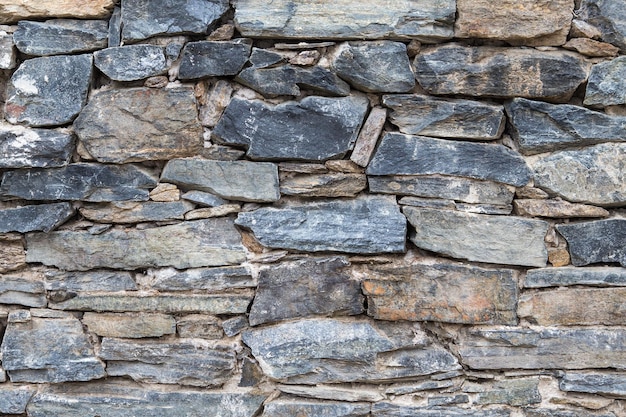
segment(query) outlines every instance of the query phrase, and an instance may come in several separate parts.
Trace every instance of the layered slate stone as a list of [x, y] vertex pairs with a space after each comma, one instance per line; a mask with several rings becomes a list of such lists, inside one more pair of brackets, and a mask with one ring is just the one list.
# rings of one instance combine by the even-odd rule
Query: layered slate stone
[[380, 135], [387, 119], [387, 110], [380, 107], [374, 107], [371, 110], [366, 120], [363, 125], [356, 142], [353, 150], [350, 156], [350, 160], [359, 166], [364, 167], [368, 165], [376, 146]]
[[529, 408], [525, 411], [526, 417], [617, 417], [614, 413], [610, 412], [602, 412], [602, 411], [593, 413], [588, 410], [579, 411], [567, 410], [559, 410], [552, 408]]
[[240, 288], [253, 288], [257, 286], [256, 280], [252, 277], [251, 272], [247, 267], [241, 266], [227, 267], [188, 269], [184, 271], [180, 271], [173, 268], [166, 268], [155, 270], [148, 270], [142, 282], [147, 287], [161, 291], [173, 291], [206, 290], [217, 292], [229, 289]]
[[33, 386], [15, 385], [3, 384], [0, 390], [0, 413], [9, 414], [25, 414], [27, 405], [36, 392]]
[[551, 51], [541, 51], [534, 49], [511, 48], [486, 46], [470, 47], [455, 44], [427, 48], [415, 58], [416, 76], [419, 83], [429, 94], [444, 95], [450, 94], [483, 97], [511, 98], [516, 97], [535, 98], [556, 101], [567, 101], [575, 91], [587, 78], [588, 67], [581, 56], [571, 52]]
[[348, 200], [326, 200], [294, 205], [284, 208], [263, 208], [250, 212], [239, 214], [236, 224], [252, 230], [255, 236], [262, 245], [272, 248], [279, 248], [313, 252], [324, 251], [333, 251], [353, 253], [391, 253], [405, 251], [406, 219], [401, 215], [395, 202], [386, 198], [372, 196]]
[[239, 39], [231, 41], [208, 41], [190, 42], [185, 45], [182, 54], [179, 71], [178, 78], [182, 80], [187, 80], [218, 76], [226, 76], [235, 75], [240, 72], [250, 56], [252, 46], [250, 41], [245, 39]]
[[536, 186], [571, 202], [587, 203], [606, 207], [622, 205], [626, 202], [626, 143], [606, 143], [580, 149], [556, 152], [538, 159], [531, 163], [534, 173], [534, 181]]
[[29, 232], [38, 231], [49, 232], [57, 227], [73, 216], [75, 211], [70, 203], [54, 203], [50, 204], [31, 205], [5, 209], [0, 209], [0, 233], [15, 232], [25, 233]]
[[410, 239], [417, 247], [453, 257], [472, 261], [505, 264], [544, 267], [547, 261], [547, 252], [544, 242], [549, 223], [543, 221], [509, 216], [498, 216], [404, 206], [403, 211], [416, 230]]
[[202, 128], [197, 117], [196, 103], [192, 87], [167, 89], [138, 88], [102, 91], [90, 99], [89, 103], [75, 121], [74, 126], [77, 135], [89, 153], [100, 162], [122, 163], [149, 160], [164, 160], [178, 157], [193, 156], [203, 147]]
[[118, 166], [87, 163], [77, 163], [60, 168], [41, 169], [37, 168], [4, 172], [0, 189], [0, 195], [7, 197], [15, 197], [30, 200], [79, 200], [95, 202], [132, 200], [137, 201], [148, 200], [148, 189], [155, 188], [157, 181], [153, 176], [138, 166], [130, 165], [122, 165]]
[[107, 48], [94, 53], [94, 63], [96, 67], [112, 80], [121, 81], [134, 81], [162, 74], [167, 71], [167, 65], [164, 50], [162, 47], [154, 45], [145, 45], [141, 44]]
[[560, 390], [568, 392], [573, 392], [605, 395], [622, 398], [626, 397], [626, 377], [622, 374], [592, 373], [587, 373], [567, 372], [560, 381], [559, 386]]
[[126, 42], [142, 40], [156, 35], [195, 34], [203, 34], [213, 27], [222, 16], [229, 9], [229, 2], [225, 0], [193, 0], [186, 3], [184, 7], [174, 4], [169, 0], [129, 0], [124, 2], [121, 9], [122, 29], [122, 40]]
[[611, 219], [577, 223], [564, 224], [560, 224], [556, 226], [559, 233], [567, 240], [573, 265], [578, 266], [582, 266], [594, 263], [609, 262], [614, 262], [619, 263], [623, 266], [626, 266], [626, 219], [616, 218]]
[[108, 22], [103, 20], [54, 19], [43, 22], [29, 21], [18, 21], [18, 27], [13, 36], [16, 47], [22, 52], [28, 55], [49, 55], [70, 54], [91, 51], [107, 47], [108, 29]]
[[25, 318], [9, 318], [9, 323], [0, 349], [3, 357], [3, 368], [9, 372], [9, 376], [12, 382], [54, 383], [72, 381], [85, 381], [101, 378], [105, 376], [104, 364], [94, 354], [93, 349], [86, 335], [79, 320], [70, 315], [57, 318], [43, 318], [31, 317], [27, 311], [15, 313], [27, 313]]
[[278, 399], [265, 404], [262, 416], [267, 417], [290, 417], [294, 416], [311, 417], [315, 416], [336, 417], [370, 417], [370, 403], [351, 403], [335, 401], [321, 401], [297, 399]]
[[609, 217], [609, 212], [602, 208], [590, 205], [570, 203], [566, 201], [555, 199], [516, 199], [513, 203], [517, 214], [526, 216], [537, 217], [563, 218], [602, 217]]
[[362, 191], [367, 187], [367, 177], [363, 174], [337, 173], [321, 174], [284, 176], [280, 182], [280, 192], [284, 195], [293, 195], [305, 197], [353, 197]]
[[47, 233], [34, 233], [27, 236], [28, 249], [27, 262], [40, 262], [46, 265], [53, 265], [66, 270], [85, 270], [103, 267], [116, 269], [129, 270], [159, 266], [170, 266], [181, 269], [192, 267], [213, 266], [236, 264], [245, 260], [245, 253], [241, 244], [241, 237], [234, 227], [232, 221], [226, 218], [214, 218], [143, 230], [129, 229], [114, 229], [99, 235], [93, 235], [88, 232], [75, 232], [67, 231]]
[[26, 255], [24, 247], [20, 240], [10, 240], [6, 241], [2, 240], [0, 246], [0, 273], [4, 273], [10, 271], [18, 269], [26, 265]]
[[600, 32], [602, 40], [619, 47], [622, 52], [626, 52], [626, 15], [624, 11], [624, 6], [619, 2], [615, 2], [600, 0], [583, 0], [578, 14], [579, 18], [592, 25]]
[[464, 387], [464, 392], [478, 392], [475, 404], [507, 404], [513, 406], [527, 406], [531, 404], [537, 404], [542, 402], [542, 398], [538, 388], [539, 382], [539, 378], [525, 378], [523, 379], [515, 379], [498, 381], [489, 387], [479, 386], [477, 387], [469, 385]]
[[538, 101], [517, 98], [512, 101], [504, 104], [512, 127], [511, 134], [518, 144], [520, 150], [524, 155], [529, 155], [572, 147], [592, 145], [604, 142], [625, 142], [623, 131], [626, 127], [626, 116], [614, 116], [586, 109], [583, 107], [564, 104], [556, 105]]
[[432, 343], [421, 329], [416, 324], [375, 322], [368, 320], [346, 321], [328, 318], [293, 321], [243, 332], [243, 342], [250, 347], [254, 356], [263, 370], [264, 374], [273, 379], [280, 379], [290, 383], [314, 384], [318, 383], [378, 381], [425, 375], [455, 370], [459, 368], [456, 358], [444, 349]]
[[493, 409], [485, 410], [469, 409], [454, 407], [427, 407], [402, 404], [396, 404], [388, 402], [380, 402], [372, 405], [372, 417], [437, 417], [441, 416], [452, 417], [510, 417], [510, 409]]
[[230, 103], [213, 132], [213, 139], [220, 143], [243, 146], [248, 149], [247, 156], [257, 160], [271, 160], [282, 159], [306, 161], [323, 161], [328, 159], [341, 157], [353, 147], [368, 106], [367, 99], [361, 96], [353, 96], [342, 98], [332, 98], [309, 96], [298, 102], [286, 102], [273, 107], [260, 101], [252, 101], [234, 98]]
[[614, 105], [621, 105], [626, 104], [626, 82], [624, 81], [626, 77], [626, 57], [622, 56], [607, 62], [602, 62], [597, 64], [592, 67], [586, 89], [584, 103], [585, 105], [594, 106], [600, 106], [604, 107]]
[[410, 65], [407, 53], [406, 45], [400, 42], [386, 41], [377, 41], [373, 42], [350, 42], [343, 44], [337, 52], [332, 62], [332, 67], [339, 77], [344, 79], [357, 89], [368, 92], [379, 92], [400, 93], [410, 91], [415, 85], [415, 78]]
[[473, 143], [460, 141], [455, 141], [419, 136], [412, 136], [395, 133], [387, 133], [382, 139], [366, 171], [368, 175], [430, 175], [435, 174], [460, 176], [483, 180], [495, 181], [516, 186], [526, 185], [531, 178], [531, 173], [522, 156], [502, 145]]
[[150, 201], [146, 202], [120, 202], [105, 204], [91, 204], [83, 206], [79, 210], [82, 216], [89, 220], [102, 223], [136, 223], [154, 221], [183, 220], [186, 213], [196, 207], [192, 203], [185, 201], [163, 202], [157, 202]]
[[[394, 0], [382, 8], [375, 2], [366, 2], [356, 3], [344, 0], [330, 4], [314, 3], [295, 4], [285, 0], [276, 1], [264, 0], [243, 0], [236, 5], [235, 24], [243, 36], [268, 38], [313, 39], [412, 39], [431, 41], [449, 39], [453, 37], [453, 26], [456, 10], [455, 1], [412, 0], [408, 2]], [[320, 16], [333, 16], [325, 19]]]
[[42, 0], [35, 2], [25, 2], [22, 0], [5, 0], [0, 6], [0, 24], [5, 24], [27, 19], [57, 17], [70, 17], [86, 19], [101, 18], [107, 17], [111, 12], [115, 4], [115, 0], [96, 0], [86, 3], [81, 0]]
[[161, 175], [161, 181], [175, 184], [184, 189], [198, 190], [208, 192], [222, 198], [233, 200], [256, 202], [270, 202], [277, 201], [280, 196], [279, 188], [278, 169], [276, 165], [272, 163], [241, 161], [221, 161], [198, 159], [173, 159], [166, 164]]
[[444, 138], [452, 138], [476, 140], [490, 140], [499, 138], [505, 127], [505, 121], [504, 112], [501, 106], [469, 100], [438, 98], [415, 94], [383, 95], [383, 104], [391, 110], [389, 117], [390, 121], [399, 128], [400, 132], [407, 134], [430, 136]]
[[0, 168], [24, 168], [39, 167], [44, 168], [65, 166], [69, 161], [74, 149], [74, 135], [61, 131], [46, 129], [30, 129], [25, 127], [2, 124], [0, 128]]
[[88, 330], [100, 336], [122, 338], [134, 338], [159, 337], [168, 334], [176, 334], [176, 321], [173, 316], [160, 313], [143, 313], [139, 314], [111, 313], [92, 313], [88, 312], [83, 315], [83, 324], [87, 326]]
[[488, 269], [449, 263], [424, 264], [412, 263], [410, 264], [386, 264], [369, 266], [362, 271], [364, 276], [363, 289], [368, 301], [368, 315], [381, 320], [392, 320], [433, 321], [472, 324], [501, 324], [512, 325], [516, 324], [517, 281], [515, 271], [506, 269]]
[[132, 278], [131, 273], [123, 271], [95, 270], [86, 272], [60, 271], [55, 269], [46, 270], [44, 284], [46, 290], [51, 291], [69, 292], [94, 291], [124, 291], [137, 290], [137, 286]]
[[92, 74], [92, 55], [63, 55], [30, 59], [23, 62], [13, 74], [7, 86], [5, 109], [5, 116], [8, 121], [15, 124], [24, 124], [30, 126], [55, 126], [70, 123], [78, 115], [86, 101]]
[[32, 277], [8, 274], [3, 274], [0, 278], [0, 303], [5, 304], [11, 304], [20, 305], [28, 307], [45, 307], [47, 303], [43, 282], [39, 279]]
[[527, 271], [523, 285], [526, 288], [536, 288], [577, 285], [600, 286], [626, 286], [626, 269], [617, 267], [563, 267], [559, 268], [552, 268], [532, 269]]
[[[251, 326], [292, 318], [305, 317], [311, 315], [354, 315], [362, 313], [364, 309], [363, 305], [364, 299], [361, 293], [359, 282], [350, 278], [347, 269], [349, 262], [343, 256], [334, 258], [315, 258], [283, 263], [269, 269], [262, 269], [259, 275], [259, 282], [255, 298], [250, 311], [249, 320]], [[284, 288], [290, 288], [287, 293]]]

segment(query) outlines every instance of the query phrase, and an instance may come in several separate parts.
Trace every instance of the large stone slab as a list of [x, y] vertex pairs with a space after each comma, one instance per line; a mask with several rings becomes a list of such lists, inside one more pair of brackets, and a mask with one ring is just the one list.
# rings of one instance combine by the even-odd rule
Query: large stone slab
[[607, 62], [602, 62], [597, 64], [592, 67], [586, 89], [584, 103], [585, 105], [606, 107], [607, 106], [626, 104], [626, 81], [624, 81], [626, 77], [626, 57], [622, 56]]
[[403, 211], [409, 221], [416, 229], [410, 240], [420, 248], [454, 257], [472, 261], [514, 265], [545, 267], [547, 260], [547, 252], [544, 242], [549, 223], [543, 221], [509, 216], [498, 216], [404, 206]]
[[13, 36], [16, 47], [22, 52], [28, 55], [47, 55], [70, 54], [91, 51], [107, 47], [108, 29], [108, 22], [103, 20], [54, 19], [43, 22], [23, 21], [18, 22], [18, 27]]
[[0, 233], [15, 232], [25, 233], [35, 231], [49, 232], [57, 227], [73, 216], [75, 211], [70, 203], [53, 203], [49, 204], [32, 205], [6, 209], [0, 209]]
[[371, 1], [355, 3], [349, 0], [342, 0], [332, 3], [295, 3], [284, 0], [277, 1], [265, 0], [244, 0], [238, 2], [235, 15], [235, 24], [243, 36], [268, 38], [316, 39], [415, 39], [428, 41], [449, 39], [453, 37], [453, 26], [456, 10], [454, 0], [435, 1], [429, 0], [391, 1], [381, 8], [379, 4]]
[[98, 270], [83, 272], [70, 272], [51, 269], [44, 272], [45, 279], [44, 282], [45, 289], [49, 291], [74, 292], [79, 291], [124, 291], [137, 290], [137, 287], [130, 272], [120, 271]]
[[156, 202], [152, 201], [144, 202], [121, 202], [105, 204], [87, 204], [79, 208], [81, 215], [89, 220], [102, 223], [135, 223], [155, 221], [183, 220], [185, 213], [193, 209], [195, 205], [186, 201], [185, 200], [170, 202]]
[[560, 390], [568, 392], [572, 392], [596, 394], [606, 395], [614, 397], [626, 398], [626, 377], [622, 374], [592, 373], [587, 373], [567, 372], [561, 379], [559, 385]]
[[148, 190], [156, 186], [157, 180], [150, 174], [138, 166], [130, 165], [123, 165], [117, 166], [86, 163], [77, 163], [61, 168], [42, 169], [38, 168], [5, 172], [0, 187], [0, 196], [20, 198], [30, 200], [79, 200], [95, 202], [118, 201], [130, 200], [135, 201], [148, 200]]
[[626, 52], [626, 10], [621, 2], [616, 2], [601, 0], [583, 0], [578, 15], [579, 18], [592, 25], [600, 31], [602, 40], [619, 47], [622, 52]]
[[399, 128], [400, 132], [407, 134], [420, 135], [444, 138], [453, 138], [475, 140], [488, 140], [500, 138], [505, 126], [504, 110], [501, 106], [469, 100], [438, 98], [415, 94], [383, 95], [383, 104], [391, 110], [389, 117], [390, 121]]
[[462, 176], [482, 180], [495, 181], [516, 186], [526, 185], [531, 178], [531, 172], [521, 155], [502, 145], [475, 143], [432, 138], [420, 136], [412, 136], [395, 133], [387, 133], [382, 139], [366, 171], [368, 175], [427, 175], [436, 174]]
[[560, 268], [550, 268], [532, 269], [527, 272], [525, 277], [523, 286], [526, 288], [535, 288], [576, 285], [601, 286], [626, 286], [626, 269], [617, 267], [562, 267]]
[[263, 417], [291, 417], [295, 416], [304, 417], [316, 417], [320, 416], [329, 417], [370, 417], [370, 403], [351, 403], [335, 401], [322, 401], [295, 399], [296, 400], [284, 399], [277, 399], [266, 404], [264, 407]]
[[427, 407], [402, 404], [396, 404], [388, 402], [380, 402], [372, 405], [372, 417], [440, 417], [444, 416], [449, 417], [510, 417], [510, 409], [491, 409], [487, 410], [469, 409], [454, 407]]
[[35, 393], [37, 392], [34, 387], [26, 385], [13, 385], [3, 384], [0, 390], [0, 413], [9, 414], [24, 414], [26, 411], [26, 407]]
[[94, 53], [94, 63], [96, 67], [112, 80], [121, 81], [135, 81], [162, 74], [167, 71], [167, 64], [164, 50], [161, 46], [141, 44], [143, 45], [132, 45], [106, 48]]
[[251, 229], [261, 244], [268, 247], [317, 252], [322, 251], [333, 251], [353, 253], [391, 253], [405, 251], [406, 220], [400, 213], [396, 203], [386, 198], [376, 197], [363, 197], [352, 200], [325, 200], [308, 203], [292, 205], [286, 208], [263, 208], [250, 212], [239, 214], [235, 224]]
[[0, 24], [12, 23], [21, 20], [36, 18], [63, 17], [69, 17], [86, 19], [95, 18], [104, 18], [109, 16], [116, 2], [115, 0], [94, 0], [87, 3], [81, 0], [42, 0], [34, 2], [19, 0], [4, 0], [0, 6]]
[[161, 181], [175, 184], [184, 189], [205, 191], [226, 199], [253, 202], [270, 202], [277, 201], [280, 196], [279, 188], [278, 169], [276, 165], [271, 163], [240, 161], [221, 161], [198, 159], [175, 159], [169, 161], [164, 168], [161, 177]]
[[426, 48], [415, 58], [416, 76], [419, 83], [429, 94], [450, 94], [480, 97], [492, 97], [505, 98], [520, 97], [544, 99], [554, 101], [567, 101], [581, 84], [587, 79], [588, 68], [582, 57], [574, 53], [557, 51], [541, 51], [534, 49], [510, 48], [485, 46], [471, 47], [454, 44]]
[[182, 80], [187, 80], [219, 76], [230, 76], [238, 74], [246, 63], [250, 55], [252, 46], [250, 41], [245, 39], [240, 39], [231, 41], [206, 41], [190, 42], [186, 44], [182, 52], [182, 56], [179, 69], [178, 78]]
[[309, 96], [298, 102], [287, 102], [275, 106], [271, 106], [259, 101], [251, 101], [234, 98], [230, 103], [213, 132], [213, 139], [222, 144], [239, 145], [248, 148], [247, 154], [251, 159], [272, 160], [281, 159], [307, 161], [321, 161], [342, 156], [352, 148], [368, 107], [368, 101], [363, 96], [353, 96], [342, 98], [332, 98]]
[[27, 236], [28, 249], [27, 261], [53, 265], [66, 270], [85, 270], [103, 267], [126, 270], [159, 266], [170, 266], [181, 269], [193, 267], [229, 265], [243, 262], [246, 257], [241, 241], [241, 237], [233, 225], [232, 220], [225, 218], [214, 218], [143, 230], [129, 229], [114, 229], [99, 235], [93, 235], [88, 232], [70, 232], [34, 233]]
[[626, 201], [626, 143], [606, 143], [575, 150], [560, 151], [541, 157], [530, 163], [534, 171], [534, 181], [536, 186], [561, 197], [569, 201], [609, 207], [623, 205]]
[[556, 225], [558, 231], [567, 241], [573, 265], [578, 266], [588, 265], [593, 263], [612, 262], [620, 263], [622, 266], [626, 266], [626, 219], [617, 218], [611, 219], [577, 223], [563, 224]]
[[66, 166], [71, 157], [74, 149], [74, 135], [61, 131], [46, 129], [31, 129], [21, 126], [2, 124], [0, 128], [0, 168], [25, 168], [38, 167], [45, 168]]
[[74, 126], [77, 135], [89, 153], [100, 162], [122, 163], [149, 160], [165, 160], [178, 157], [193, 156], [203, 147], [202, 128], [197, 116], [196, 102], [192, 88], [183, 87], [170, 89], [137, 88], [102, 91], [91, 98], [88, 104], [75, 121]]
[[63, 55], [30, 59], [23, 62], [13, 74], [7, 86], [5, 109], [5, 118], [10, 122], [15, 124], [19, 123], [31, 126], [56, 126], [71, 123], [81, 110], [86, 101], [92, 75], [92, 57], [89, 53], [82, 55]]
[[180, 271], [173, 268], [167, 268], [152, 270], [148, 270], [144, 276], [140, 278], [142, 284], [147, 287], [161, 291], [173, 291], [206, 290], [216, 292], [237, 288], [252, 288], [257, 286], [256, 280], [252, 277], [251, 272], [246, 266], [236, 266], [234, 267], [202, 268], [196, 269], [188, 269], [184, 271]]
[[86, 325], [89, 331], [104, 337], [127, 338], [159, 337], [168, 334], [176, 334], [176, 321], [173, 316], [159, 313], [143, 313], [139, 314], [127, 313], [92, 313], [88, 312], [83, 315], [82, 323]]

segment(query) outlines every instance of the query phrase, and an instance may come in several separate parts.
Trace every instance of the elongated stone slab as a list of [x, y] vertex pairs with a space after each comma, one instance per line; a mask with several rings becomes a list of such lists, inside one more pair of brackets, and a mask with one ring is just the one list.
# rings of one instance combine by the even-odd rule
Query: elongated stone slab
[[559, 386], [560, 390], [568, 392], [574, 392], [595, 394], [608, 395], [614, 397], [626, 398], [626, 377], [622, 374], [592, 373], [585, 373], [567, 372], [560, 381]]
[[437, 174], [462, 176], [482, 180], [489, 180], [517, 186], [526, 185], [531, 178], [531, 172], [521, 155], [501, 145], [482, 144], [406, 135], [395, 133], [387, 133], [382, 139], [366, 171], [368, 175], [424, 175]]
[[549, 223], [538, 220], [507, 216], [497, 216], [404, 206], [403, 211], [416, 230], [410, 239], [418, 247], [457, 258], [473, 261], [513, 265], [519, 265], [545, 267], [547, 260], [547, 252], [544, 242]]
[[321, 174], [285, 176], [280, 180], [280, 190], [283, 195], [293, 195], [305, 197], [353, 197], [362, 191], [367, 187], [367, 177], [363, 174], [337, 173], [330, 173], [326, 174]]
[[527, 271], [524, 282], [524, 288], [537, 288], [558, 286], [581, 285], [606, 286], [626, 286], [626, 269], [617, 267], [562, 267], [560, 268], [552, 268], [532, 269]]
[[83, 315], [82, 323], [87, 326], [89, 331], [103, 337], [132, 338], [159, 337], [168, 334], [176, 334], [176, 321], [173, 316], [160, 313], [143, 313], [139, 314], [113, 313], [92, 313], [88, 312]]
[[100, 235], [93, 235], [87, 232], [53, 232], [48, 234], [34, 233], [27, 236], [28, 249], [27, 261], [53, 265], [66, 270], [85, 270], [104, 267], [115, 269], [130, 270], [158, 266], [170, 266], [181, 269], [193, 267], [229, 265], [243, 262], [246, 258], [239, 234], [234, 227], [232, 221], [226, 218], [214, 218], [143, 230], [118, 230], [114, 229]]
[[62, 167], [68, 164], [74, 149], [74, 139], [72, 135], [64, 132], [46, 129], [31, 129], [21, 126], [2, 124], [0, 128], [0, 168]]
[[622, 52], [626, 52], [626, 16], [624, 10], [624, 5], [618, 2], [605, 1], [601, 0], [583, 0], [578, 15], [579, 18], [592, 25], [600, 31], [602, 40], [619, 47]]
[[24, 277], [19, 275], [3, 274], [0, 278], [0, 303], [5, 304], [11, 304], [20, 305], [28, 307], [45, 307], [47, 303], [44, 286], [42, 281], [38, 279], [34, 279], [30, 277]]
[[251, 272], [247, 267], [241, 266], [228, 267], [189, 269], [184, 271], [180, 271], [173, 268], [167, 268], [155, 270], [148, 270], [144, 276], [140, 278], [143, 285], [161, 291], [179, 291], [198, 290], [221, 291], [236, 288], [252, 288], [257, 286], [256, 280], [252, 277]]
[[46, 55], [69, 54], [91, 51], [107, 47], [108, 29], [108, 22], [103, 20], [54, 19], [43, 22], [23, 21], [18, 22], [18, 27], [13, 36], [16, 47], [22, 52], [28, 55]]
[[277, 1], [263, 0], [243, 0], [236, 5], [235, 24], [243, 36], [267, 38], [320, 39], [414, 39], [430, 41], [449, 39], [453, 37], [453, 29], [456, 9], [454, 0], [437, 1], [427, 0], [391, 1], [382, 9], [378, 3], [369, 1], [357, 3], [345, 0], [333, 3], [294, 3], [284, 0]]
[[273, 248], [291, 249], [305, 251], [333, 251], [353, 253], [386, 253], [403, 252], [405, 248], [406, 220], [400, 213], [396, 204], [387, 198], [375, 197], [364, 197], [352, 200], [329, 200], [293, 205], [286, 208], [262, 208], [252, 212], [240, 213], [235, 224], [251, 229], [261, 244]]
[[82, 216], [90, 220], [103, 223], [136, 223], [154, 221], [183, 220], [185, 213], [191, 210], [195, 207], [192, 203], [186, 201], [160, 202], [149, 201], [147, 202], [125, 202], [111, 203], [104, 205], [85, 205], [79, 209]]
[[529, 408], [525, 411], [526, 417], [617, 417], [614, 413], [610, 412], [601, 412], [603, 411], [593, 413], [588, 410], [581, 410], [583, 411], [575, 410], [559, 410], [552, 408]]
[[600, 106], [604, 107], [614, 105], [619, 105], [626, 104], [626, 93], [624, 93], [626, 86], [624, 79], [626, 78], [626, 59], [623, 57], [618, 57], [610, 61], [598, 63], [592, 67], [585, 94], [584, 104], [591, 106]]
[[35, 231], [49, 232], [57, 227], [74, 215], [74, 209], [70, 203], [54, 203], [52, 204], [31, 205], [7, 209], [0, 209], [0, 233], [15, 232], [25, 233]]
[[372, 405], [372, 417], [439, 417], [443, 416], [450, 417], [510, 417], [510, 409], [491, 409], [487, 410], [467, 409], [455, 407], [425, 407], [400, 404], [395, 404], [387, 402], [380, 402]]
[[474, 404], [507, 404], [513, 406], [527, 406], [531, 404], [537, 404], [542, 402], [542, 397], [539, 391], [539, 378], [524, 378], [522, 379], [515, 379], [498, 381], [489, 386], [480, 386], [475, 388], [471, 386], [464, 386], [464, 392], [477, 392], [478, 394]]
[[143, 45], [131, 45], [120, 47], [112, 47], [100, 50], [94, 53], [94, 63], [96, 67], [112, 80], [121, 81], [133, 81], [163, 74], [167, 69], [166, 59], [163, 47], [152, 45]]
[[250, 55], [252, 46], [249, 40], [241, 39], [231, 41], [210, 41], [188, 42], [183, 50], [178, 77], [182, 80], [187, 80], [218, 76], [230, 76], [239, 73], [247, 61]]
[[84, 272], [67, 272], [52, 269], [44, 272], [45, 279], [44, 284], [46, 290], [51, 291], [65, 291], [69, 292], [82, 291], [125, 291], [136, 290], [137, 287], [130, 272], [120, 271], [99, 270]]
[[95, 18], [105, 18], [110, 14], [115, 4], [115, 0], [94, 0], [87, 3], [81, 0], [42, 0], [35, 2], [26, 2], [22, 0], [4, 0], [0, 7], [0, 24], [12, 23], [21, 20], [36, 18], [63, 17], [69, 17], [86, 19]]
[[400, 132], [407, 134], [420, 135], [444, 138], [452, 138], [476, 140], [488, 140], [500, 138], [505, 126], [504, 109], [500, 106], [470, 100], [437, 98], [415, 94], [383, 95], [383, 104], [391, 110], [389, 117], [390, 121], [399, 128]]
[[265, 405], [262, 417], [290, 417], [294, 416], [309, 417], [317, 416], [334, 417], [366, 417], [370, 416], [370, 409], [371, 407], [369, 403], [352, 403], [329, 401], [301, 400], [291, 400], [277, 399]]
[[569, 203], [568, 201], [553, 199], [516, 199], [513, 203], [517, 214], [526, 216], [537, 217], [562, 218], [606, 217], [610, 215], [608, 211], [600, 207], [582, 204]]
[[618, 218], [614, 219], [600, 220], [580, 223], [560, 224], [556, 226], [559, 233], [567, 240], [573, 265], [580, 266], [596, 263], [605, 262], [616, 262], [626, 267], [626, 219]]

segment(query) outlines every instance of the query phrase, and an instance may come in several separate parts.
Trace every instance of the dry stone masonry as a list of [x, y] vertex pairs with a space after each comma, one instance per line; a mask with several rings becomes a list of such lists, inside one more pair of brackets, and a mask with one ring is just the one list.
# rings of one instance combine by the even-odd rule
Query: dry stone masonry
[[626, 417], [626, 0], [391, 0], [387, 1], [187, 0], [2, 0], [0, 6], [0, 415], [28, 417], [446, 417]]

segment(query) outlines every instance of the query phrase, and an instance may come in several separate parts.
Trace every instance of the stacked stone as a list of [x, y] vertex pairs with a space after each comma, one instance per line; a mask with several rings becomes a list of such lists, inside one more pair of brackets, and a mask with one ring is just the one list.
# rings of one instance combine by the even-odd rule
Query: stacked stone
[[433, 416], [620, 417], [626, 404], [626, 2], [597, 0], [515, 1], [453, 0], [363, 1], [295, 2], [284, 0], [120, 0], [5, 0], [0, 6], [0, 95], [3, 105], [0, 127], [0, 313], [1, 323], [0, 414], [33, 416], [286, 416], [370, 417]]

